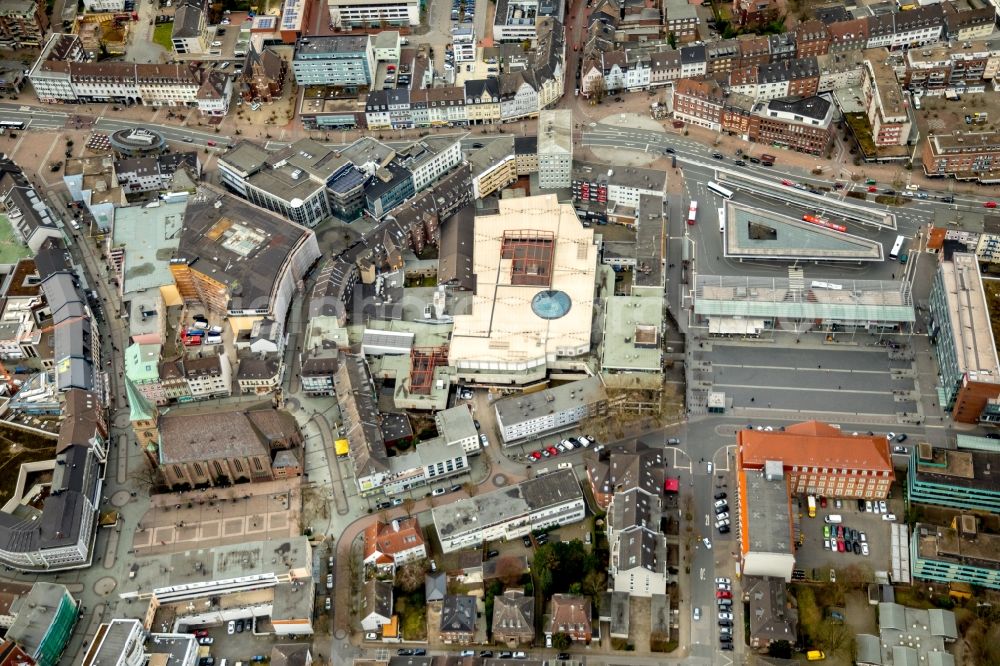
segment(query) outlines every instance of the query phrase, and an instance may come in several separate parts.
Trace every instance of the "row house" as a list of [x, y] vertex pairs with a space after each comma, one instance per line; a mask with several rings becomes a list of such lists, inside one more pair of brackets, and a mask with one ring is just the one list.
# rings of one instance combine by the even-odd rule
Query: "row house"
[[533, 73], [527, 69], [509, 74], [502, 74], [499, 78], [500, 114], [502, 122], [508, 122], [523, 118], [536, 117], [540, 109], [538, 91], [534, 83]]
[[213, 70], [202, 70], [186, 64], [143, 64], [123, 62], [84, 62], [51, 60], [44, 51], [28, 75], [41, 102], [93, 103], [104, 102], [158, 106], [180, 106], [197, 107], [205, 115], [226, 115], [232, 94], [232, 80], [223, 73]]
[[650, 87], [656, 87], [664, 86], [675, 81], [681, 77], [680, 53], [674, 49], [667, 51], [662, 51], [652, 54], [650, 61]]
[[844, 88], [861, 86], [862, 73], [864, 66], [864, 57], [859, 51], [850, 53], [831, 53], [824, 55], [816, 56], [817, 66], [820, 73], [817, 86], [818, 93], [830, 92]]
[[492, 78], [467, 80], [465, 84], [466, 113], [468, 124], [491, 124], [500, 121], [500, 96], [498, 79]]
[[798, 151], [816, 155], [823, 155], [831, 145], [834, 137], [833, 104], [826, 99], [816, 96], [769, 100], [755, 105], [750, 116], [748, 139], [753, 142], [769, 145], [778, 145]]
[[684, 78], [703, 76], [708, 73], [707, 69], [706, 48], [704, 45], [692, 45], [680, 49], [681, 55], [681, 77]]
[[903, 86], [911, 90], [938, 90], [948, 87], [982, 85], [984, 81], [993, 79], [1000, 68], [1000, 42], [971, 42], [962, 45], [967, 47], [957, 52], [943, 46], [923, 49], [912, 49], [907, 52], [905, 59], [905, 70], [901, 77]]
[[771, 63], [794, 59], [796, 55], [795, 33], [790, 32], [786, 33], [778, 34], [768, 36], [770, 59]]
[[982, 183], [991, 182], [995, 183], [996, 174], [1000, 171], [1000, 132], [963, 132], [957, 131], [953, 133], [929, 135], [924, 139], [921, 152], [924, 171], [928, 176], [949, 177], [965, 180], [977, 180]]
[[776, 0], [733, 0], [732, 7], [733, 21], [735, 25], [740, 27], [753, 26], [761, 26], [779, 18], [783, 6]]
[[830, 36], [830, 42], [829, 53], [840, 53], [858, 51], [867, 47], [869, 35], [869, 24], [866, 18], [840, 21], [826, 26]]
[[964, 41], [988, 38], [992, 34], [996, 23], [996, 11], [994, 7], [989, 5], [976, 9], [960, 11], [950, 2], [945, 2], [941, 4], [944, 15], [945, 32], [949, 39]]
[[638, 49], [630, 51], [626, 51], [625, 54], [627, 66], [625, 73], [624, 88], [631, 91], [649, 89], [651, 82], [651, 66], [652, 56], [647, 52]]
[[710, 75], [721, 72], [729, 72], [740, 63], [740, 51], [739, 46], [736, 40], [723, 40], [709, 44], [705, 46], [706, 64], [706, 73]]
[[751, 140], [751, 115], [755, 102], [754, 98], [736, 93], [731, 93], [725, 99], [720, 120], [722, 131], [742, 137], [746, 140]]
[[740, 50], [740, 67], [746, 67], [757, 66], [766, 64], [770, 62], [770, 42], [766, 36], [761, 36], [749, 34], [745, 35], [740, 35], [737, 40]]
[[778, 62], [763, 66], [748, 68], [732, 72], [729, 81], [729, 90], [754, 98], [758, 101], [793, 96], [811, 96], [816, 94], [819, 81], [819, 70], [816, 58], [811, 57], [798, 60]]
[[829, 52], [831, 41], [830, 35], [821, 21], [815, 19], [811, 19], [798, 24], [793, 31], [794, 41], [797, 58], [801, 58], [824, 55]]

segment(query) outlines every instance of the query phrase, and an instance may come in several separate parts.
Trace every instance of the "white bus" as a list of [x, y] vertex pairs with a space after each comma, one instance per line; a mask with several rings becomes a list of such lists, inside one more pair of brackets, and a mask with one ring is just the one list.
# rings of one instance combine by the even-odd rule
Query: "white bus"
[[687, 223], [689, 225], [695, 225], [697, 215], [698, 201], [691, 201], [689, 208], [689, 211]]
[[902, 250], [905, 239], [902, 235], [896, 236], [896, 238], [889, 255], [890, 259], [897, 260]]
[[730, 190], [715, 182], [709, 181], [707, 184], [707, 188], [711, 191], [728, 200], [732, 198], [734, 193]]
[[719, 223], [720, 233], [725, 233], [726, 220], [725, 218], [726, 214], [725, 207], [718, 208]]

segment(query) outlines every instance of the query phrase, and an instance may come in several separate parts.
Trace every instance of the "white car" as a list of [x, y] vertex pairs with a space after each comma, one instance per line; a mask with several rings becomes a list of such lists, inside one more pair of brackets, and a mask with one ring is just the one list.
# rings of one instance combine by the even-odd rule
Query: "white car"
[[710, 540], [706, 537], [702, 541], [706, 549], [710, 549], [712, 548], [712, 544]]
[[589, 437], [584, 435], [582, 435], [577, 438], [584, 448], [588, 447], [593, 444], [593, 440]]
[[228, 623], [227, 628], [227, 635], [231, 635], [235, 634], [235, 621], [231, 619]]
[[892, 522], [896, 520], [896, 518], [895, 514], [889, 513], [887, 514], [883, 514], [881, 517], [883, 521]]
[[885, 514], [883, 513], [888, 513], [887, 503], [883, 500], [878, 501], [879, 507], [879, 512]]
[[863, 556], [869, 556], [870, 551], [868, 543], [861, 543], [861, 552]]
[[716, 508], [720, 508], [726, 506], [728, 506], [728, 503], [726, 499], [715, 500], [714, 507]]
[[484, 447], [488, 447], [488, 439], [486, 435], [484, 434], [480, 434], [479, 438], [481, 443]]
[[730, 525], [730, 520], [726, 519], [722, 519], [724, 520], [717, 520], [715, 524], [715, 528], [719, 529], [723, 527], [729, 527]]
[[873, 510], [873, 504], [870, 500], [866, 500], [865, 503], [865, 511], [868, 512], [872, 512]]
[[830, 545], [830, 539], [824, 539], [824, 550], [829, 549]]
[[727, 583], [717, 583], [717, 589], [727, 591], [731, 591], [731, 584]]
[[861, 531], [860, 533], [859, 531], [859, 541], [863, 544], [867, 543], [867, 537], [865, 532]]
[[733, 621], [734, 617], [733, 613], [729, 612], [718, 612], [718, 620], [728, 620]]
[[707, 470], [708, 474], [712, 474], [714, 469], [713, 464], [712, 462], [708, 462], [707, 465]]
[[837, 542], [835, 538], [831, 538], [829, 542], [830, 550], [833, 552], [838, 552]]
[[730, 519], [730, 516], [728, 512], [723, 512], [723, 513], [716, 515], [716, 521], [719, 522]]
[[560, 440], [560, 444], [568, 451], [571, 451], [575, 449], [575, 445], [568, 439]]
[[731, 579], [727, 577], [717, 577], [715, 580], [716, 584], [731, 584]]
[[696, 621], [700, 620], [701, 616], [701, 608], [699, 607], [694, 607], [693, 610], [693, 620]]
[[891, 440], [895, 438], [896, 437], [896, 433], [892, 432], [890, 432], [886, 434], [886, 438], [887, 440]]

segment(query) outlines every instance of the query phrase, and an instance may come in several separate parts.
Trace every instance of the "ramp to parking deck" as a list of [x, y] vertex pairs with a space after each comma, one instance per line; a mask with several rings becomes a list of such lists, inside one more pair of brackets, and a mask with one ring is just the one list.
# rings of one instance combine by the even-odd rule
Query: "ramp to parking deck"
[[723, 241], [725, 256], [741, 259], [841, 261], [864, 262], [884, 261], [882, 243], [814, 224], [779, 213], [729, 200], [726, 205], [726, 221]]

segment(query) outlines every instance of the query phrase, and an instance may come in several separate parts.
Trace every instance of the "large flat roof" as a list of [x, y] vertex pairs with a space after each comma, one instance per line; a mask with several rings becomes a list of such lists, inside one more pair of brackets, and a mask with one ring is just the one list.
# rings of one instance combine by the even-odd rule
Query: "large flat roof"
[[128, 294], [175, 283], [168, 264], [179, 246], [184, 220], [184, 214], [187, 206], [187, 202], [171, 203], [159, 202], [150, 206], [130, 206], [116, 209], [112, 232], [112, 247], [125, 247], [122, 290], [128, 301]]
[[438, 533], [445, 537], [474, 528], [485, 529], [551, 506], [555, 506], [582, 497], [582, 489], [573, 470], [559, 470], [553, 473], [523, 481], [516, 485], [432, 508], [432, 514]]
[[[499, 214], [478, 216], [475, 220], [475, 242], [473, 261], [477, 290], [472, 302], [472, 314], [455, 316], [449, 363], [454, 365], [482, 362], [525, 363], [544, 363], [547, 357], [564, 354], [567, 349], [590, 348], [597, 255], [593, 231], [583, 227], [570, 204], [559, 204], [555, 194], [499, 201]], [[546, 251], [551, 253], [551, 263], [538, 269], [548, 272], [548, 284], [513, 284], [522, 280], [512, 274], [515, 268], [515, 257], [503, 255], [505, 233], [508, 239], [523, 237], [529, 244], [531, 236], [543, 234], [553, 239]], [[569, 298], [569, 311], [557, 318], [543, 319], [532, 307], [532, 300], [542, 291], [563, 292]]]
[[579, 406], [593, 404], [608, 398], [600, 377], [592, 377], [535, 392], [518, 394], [496, 401], [495, 407], [499, 420], [505, 427], [513, 424], [538, 418], [547, 413], [559, 413]]
[[661, 370], [660, 328], [663, 317], [663, 299], [662, 294], [658, 297], [614, 296], [606, 301], [605, 327], [603, 339], [602, 370]]
[[311, 554], [307, 537], [300, 536], [285, 539], [253, 541], [237, 544], [209, 546], [205, 548], [146, 558], [135, 558], [132, 570], [136, 575], [122, 582], [123, 596], [130, 596], [130, 591], [142, 596], [184, 585], [197, 585], [240, 578], [245, 579], [255, 577], [265, 579], [272, 574], [282, 574], [292, 571], [310, 572], [312, 567]]
[[791, 512], [787, 477], [783, 476], [773, 480], [766, 479], [763, 471], [747, 470], [739, 472], [744, 477], [741, 490], [740, 510], [743, 515], [740, 519], [744, 552], [769, 553], [778, 553], [785, 554], [794, 552], [791, 522]]
[[250, 306], [263, 309], [270, 301], [273, 287], [281, 275], [286, 262], [304, 240], [313, 235], [312, 231], [227, 194], [221, 195], [207, 191], [189, 201], [176, 257], [187, 262], [192, 269], [226, 285], [233, 298], [228, 309], [243, 309]]
[[951, 261], [942, 262], [939, 267], [950, 315], [948, 319], [951, 328], [958, 368], [963, 374], [967, 372], [971, 380], [993, 383], [1000, 382], [1000, 366], [991, 327], [989, 310], [976, 256], [969, 253], [954, 253]]

